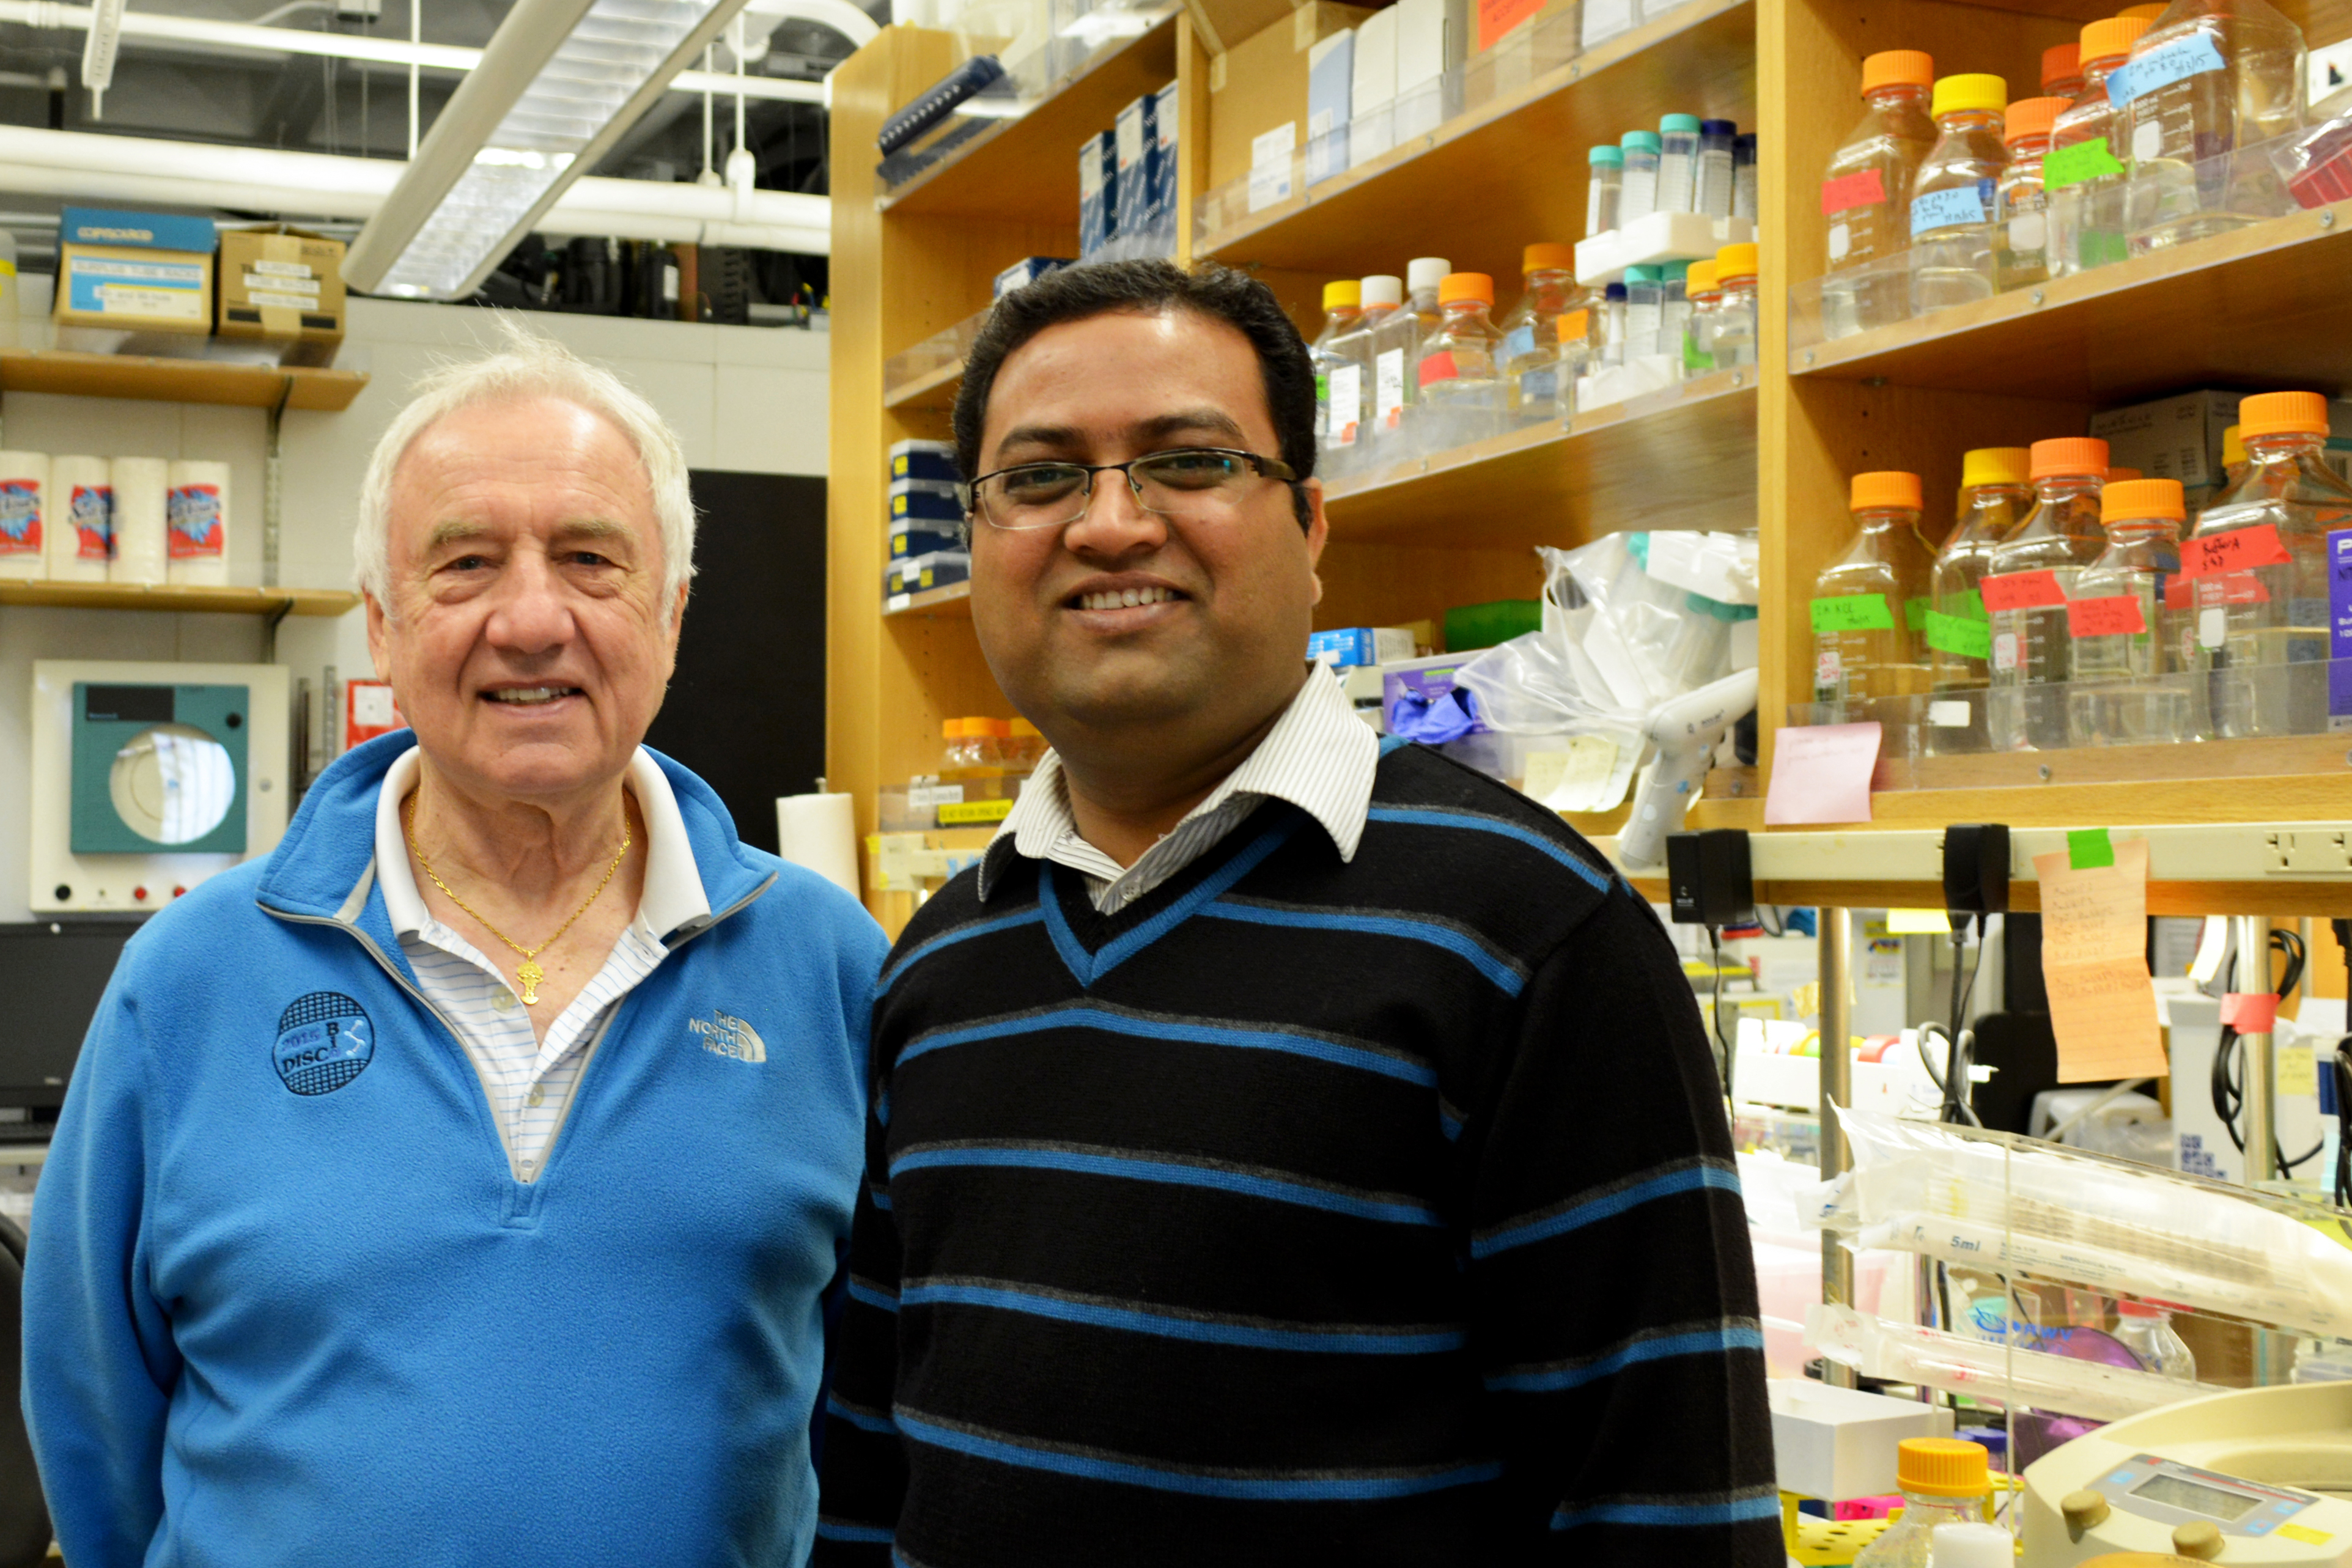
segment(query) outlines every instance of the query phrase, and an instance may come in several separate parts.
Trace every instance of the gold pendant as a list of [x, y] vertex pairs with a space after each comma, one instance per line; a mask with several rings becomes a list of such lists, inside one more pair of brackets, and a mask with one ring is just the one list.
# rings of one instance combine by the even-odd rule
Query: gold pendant
[[520, 999], [527, 1006], [536, 1006], [538, 999], [535, 987], [546, 977], [543, 969], [533, 958], [526, 958], [519, 968], [518, 974], [522, 988]]

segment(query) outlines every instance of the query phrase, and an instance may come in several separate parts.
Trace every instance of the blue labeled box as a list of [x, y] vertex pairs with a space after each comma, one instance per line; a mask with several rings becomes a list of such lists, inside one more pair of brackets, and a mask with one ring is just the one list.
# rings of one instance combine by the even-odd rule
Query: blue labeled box
[[993, 284], [992, 299], [1001, 299], [1013, 290], [1035, 281], [1051, 272], [1074, 265], [1070, 259], [1037, 256], [1030, 256], [1019, 261], [998, 274]]
[[59, 252], [52, 317], [59, 325], [208, 334], [212, 328], [214, 254], [217, 247], [216, 229], [211, 218], [67, 206], [60, 214]]
[[1412, 629], [1359, 627], [1311, 632], [1307, 658], [1339, 669], [1389, 664], [1413, 658], [1417, 648]]
[[1156, 154], [1150, 168], [1152, 183], [1151, 221], [1155, 231], [1172, 237], [1176, 226], [1178, 161], [1181, 131], [1180, 103], [1177, 84], [1171, 83], [1146, 100], [1150, 103]]
[[906, 487], [926, 482], [894, 482], [889, 498], [889, 518], [894, 525], [903, 519], [943, 525], [950, 529], [961, 525], [965, 512], [951, 490], [943, 493], [936, 489]]
[[889, 535], [889, 556], [893, 560], [915, 558], [943, 551], [962, 551], [966, 547], [960, 530], [943, 530], [920, 521], [902, 519], [893, 522]]
[[1118, 232], [1118, 169], [1116, 131], [1103, 131], [1087, 138], [1082, 144], [1079, 156], [1080, 247], [1082, 259], [1093, 257]]
[[951, 443], [906, 439], [888, 447], [891, 480], [914, 478], [953, 483], [960, 477], [957, 468], [954, 447]]
[[966, 551], [935, 551], [922, 556], [894, 559], [885, 571], [885, 610], [903, 608], [905, 600], [911, 595], [969, 580], [971, 558]]
[[2352, 729], [2352, 528], [2340, 528], [2326, 535], [2328, 571], [2330, 633], [2329, 727], [2333, 732]]

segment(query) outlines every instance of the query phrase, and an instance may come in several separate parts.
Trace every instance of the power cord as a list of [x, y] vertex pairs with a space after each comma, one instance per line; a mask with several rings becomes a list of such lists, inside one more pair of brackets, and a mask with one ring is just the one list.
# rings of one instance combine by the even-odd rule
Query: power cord
[[1710, 925], [1706, 928], [1710, 940], [1713, 977], [1712, 1031], [1720, 1053], [1720, 1072], [1727, 1100], [1731, 1101], [1735, 1070], [1736, 1049], [1731, 1040], [1725, 1036], [1723, 1027], [1723, 966], [1719, 926]]
[[[1918, 1049], [1922, 1063], [1942, 1097], [1938, 1118], [1942, 1123], [1982, 1126], [1969, 1102], [1969, 1089], [1972, 1082], [1974, 1032], [1966, 1021], [1978, 972], [1981, 969], [1985, 916], [1973, 916], [1979, 926], [1979, 956], [1973, 966], [1966, 960], [1967, 934], [1971, 915], [1957, 913], [1950, 915], [1953, 966], [1949, 1026], [1935, 1022], [1923, 1023], [1918, 1030]], [[1943, 1064], [1939, 1070], [1931, 1042], [1942, 1045]]]
[[[2242, 1154], [2245, 1149], [2244, 1136], [2237, 1124], [2243, 1108], [2243, 1071], [2238, 1029], [2226, 1023], [2222, 1027], [2210, 1076], [2210, 1091], [2213, 1106], [2234, 1146]], [[2293, 996], [2302, 980], [2309, 954], [2299, 935], [2287, 930], [2272, 930], [2263, 957], [2273, 949], [2285, 954], [2287, 964], [2274, 994], [2283, 1002]], [[2290, 1160], [2273, 1140], [2273, 1159], [2281, 1175], [2287, 1175], [2317, 1156], [2325, 1148], [2324, 1141], [2301, 1156]], [[2237, 956], [2232, 956], [2224, 991], [2236, 989]], [[2339, 1152], [2338, 1176], [2344, 1175], [2344, 1163]], [[2337, 1052], [2339, 1066], [2343, 1053], [2341, 1046]]]

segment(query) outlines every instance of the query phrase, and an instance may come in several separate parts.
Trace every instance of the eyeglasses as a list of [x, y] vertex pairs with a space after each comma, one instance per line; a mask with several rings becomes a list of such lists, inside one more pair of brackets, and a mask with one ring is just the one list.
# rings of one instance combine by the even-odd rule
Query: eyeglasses
[[1091, 465], [1066, 463], [1033, 463], [996, 471], [958, 489], [965, 509], [1000, 530], [1014, 531], [1064, 527], [1086, 516], [1097, 473], [1123, 473], [1139, 507], [1164, 517], [1211, 521], [1233, 516], [1246, 498], [1251, 483], [1259, 477], [1296, 485], [1296, 471], [1279, 460], [1236, 449], [1195, 447], [1159, 452], [1121, 464]]

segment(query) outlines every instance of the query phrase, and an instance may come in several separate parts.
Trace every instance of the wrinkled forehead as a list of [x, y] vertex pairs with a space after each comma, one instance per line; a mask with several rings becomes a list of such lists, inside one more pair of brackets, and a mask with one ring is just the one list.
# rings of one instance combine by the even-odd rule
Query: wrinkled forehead
[[527, 532], [551, 538], [557, 533], [615, 540], [634, 537], [649, 549], [658, 548], [658, 529], [649, 476], [632, 441], [607, 416], [577, 403], [550, 396], [468, 404], [441, 415], [417, 433], [394, 465], [389, 495], [389, 520], [395, 548], [431, 549], [456, 538]]

